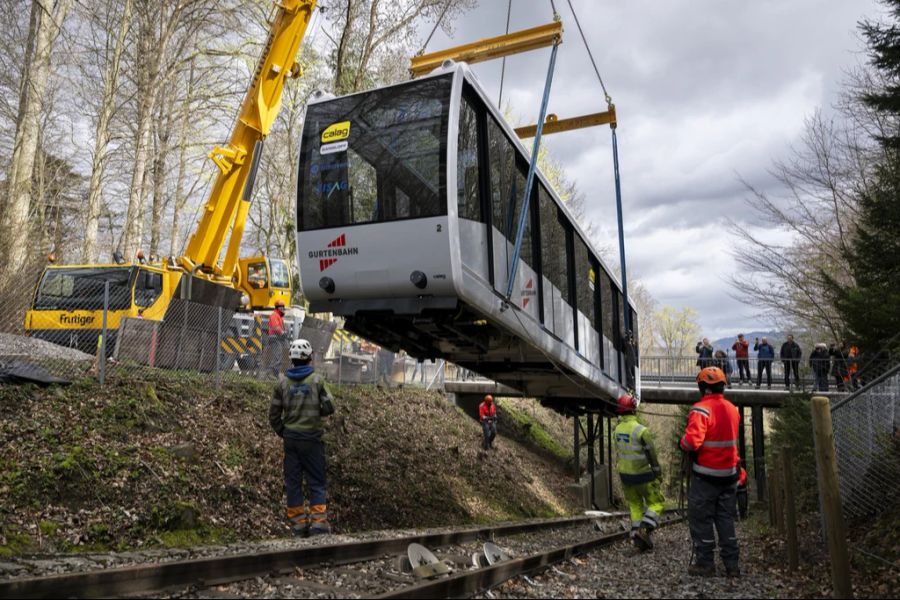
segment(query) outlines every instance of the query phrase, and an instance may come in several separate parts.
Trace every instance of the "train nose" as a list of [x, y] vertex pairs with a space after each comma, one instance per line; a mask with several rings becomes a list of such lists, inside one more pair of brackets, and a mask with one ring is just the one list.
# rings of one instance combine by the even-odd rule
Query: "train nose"
[[412, 272], [410, 276], [410, 280], [416, 287], [420, 289], [424, 289], [427, 285], [427, 276], [422, 272], [417, 270]]
[[319, 280], [319, 287], [329, 294], [333, 294], [335, 290], [335, 283], [333, 279], [329, 277], [325, 276]]

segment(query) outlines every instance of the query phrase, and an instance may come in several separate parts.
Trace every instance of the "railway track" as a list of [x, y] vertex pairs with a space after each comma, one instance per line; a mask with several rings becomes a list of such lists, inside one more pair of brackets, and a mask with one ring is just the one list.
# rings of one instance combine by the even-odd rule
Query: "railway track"
[[[578, 517], [469, 528], [443, 532], [216, 557], [0, 581], [0, 598], [157, 596], [167, 594], [172, 597], [273, 596], [416, 598], [435, 598], [469, 596], [491, 588], [511, 578], [532, 572], [598, 547], [627, 538], [627, 530], [599, 534], [591, 524], [599, 520], [606, 529], [617, 529], [622, 513], [603, 517]], [[419, 580], [399, 566], [397, 556], [406, 553], [410, 544], [420, 544], [436, 551], [448, 563], [456, 562], [454, 572], [430, 579]], [[485, 566], [464, 562], [477, 541], [492, 540], [520, 556]]]

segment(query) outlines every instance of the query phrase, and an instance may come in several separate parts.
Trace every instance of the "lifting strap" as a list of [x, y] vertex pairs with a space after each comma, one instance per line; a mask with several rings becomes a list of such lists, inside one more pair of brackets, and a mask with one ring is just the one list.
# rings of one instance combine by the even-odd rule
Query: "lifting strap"
[[511, 269], [509, 275], [506, 296], [507, 301], [511, 300], [518, 264], [525, 227], [529, 212], [529, 207], [535, 172], [543, 127], [545, 121], [559, 41], [558, 40], [552, 46], [551, 55], [537, 126], [530, 159], [523, 202], [519, 220]]
[[631, 313], [629, 302], [627, 280], [623, 223], [619, 164], [617, 146], [616, 125], [614, 122], [611, 126], [612, 136], [612, 143], [617, 213], [619, 250], [620, 252], [620, 264], [624, 305], [623, 309], [624, 319], [624, 337], [628, 346], [633, 347]]

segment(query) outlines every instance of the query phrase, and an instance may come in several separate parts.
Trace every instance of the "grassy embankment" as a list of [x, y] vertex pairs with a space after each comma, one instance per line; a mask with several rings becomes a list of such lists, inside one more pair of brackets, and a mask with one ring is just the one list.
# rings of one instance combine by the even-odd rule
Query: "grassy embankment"
[[[0, 426], [4, 449], [0, 459], [0, 556], [34, 552], [120, 549], [148, 546], [178, 546], [284, 536], [280, 441], [266, 422], [270, 385], [251, 381], [225, 382], [218, 391], [208, 378], [160, 371], [137, 374], [112, 374], [104, 388], [88, 378], [66, 387], [0, 386]], [[326, 422], [330, 511], [336, 531], [443, 525], [568, 514], [577, 509], [565, 491], [569, 478], [562, 463], [567, 438], [549, 433], [563, 426], [531, 417], [530, 435], [502, 439], [493, 453], [480, 452], [480, 426], [437, 394], [406, 389], [388, 391], [366, 386], [344, 387], [337, 391], [337, 414]], [[513, 408], [507, 415], [515, 421], [525, 412]]]

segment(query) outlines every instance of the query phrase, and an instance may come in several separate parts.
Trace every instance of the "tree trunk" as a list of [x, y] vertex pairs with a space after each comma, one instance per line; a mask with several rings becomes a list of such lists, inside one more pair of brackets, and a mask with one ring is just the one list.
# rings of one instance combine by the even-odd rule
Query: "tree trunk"
[[[33, 35], [34, 49], [31, 64], [24, 73], [19, 115], [8, 179], [8, 199], [2, 224], [5, 260], [2, 266], [5, 275], [16, 273], [24, 267], [28, 257], [30, 230], [29, 222], [32, 200], [31, 188], [35, 161], [39, 145], [40, 119], [47, 87], [51, 72], [51, 53], [62, 23], [75, 0], [58, 0], [51, 6], [49, 0], [33, 0], [38, 14], [31, 24], [37, 28]], [[33, 36], [30, 30], [29, 39]]]
[[101, 214], [102, 187], [110, 136], [110, 124], [115, 108], [116, 91], [118, 86], [121, 59], [131, 21], [133, 0], [125, 0], [121, 22], [113, 51], [104, 74], [104, 88], [98, 113], [98, 118], [95, 130], [95, 140], [86, 211], [84, 240], [82, 252], [82, 262], [87, 263], [95, 262], [99, 259], [98, 238], [99, 221]]
[[191, 60], [186, 91], [181, 116], [182, 122], [178, 145], [179, 150], [178, 169], [175, 191], [175, 204], [173, 212], [169, 255], [174, 256], [180, 253], [179, 239], [180, 214], [185, 208], [188, 195], [184, 188], [187, 168], [187, 149], [191, 120], [191, 106], [193, 95], [195, 63]]
[[155, 138], [156, 142], [156, 151], [153, 162], [153, 197], [151, 219], [151, 234], [149, 252], [151, 256], [157, 256], [159, 251], [162, 219], [167, 205], [165, 185], [166, 167], [169, 150], [169, 138], [171, 131], [174, 94], [169, 94], [165, 102], [159, 104], [159, 113], [155, 122], [157, 130]]

